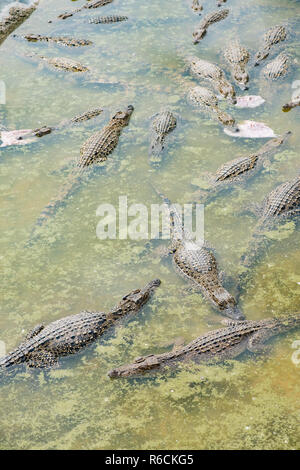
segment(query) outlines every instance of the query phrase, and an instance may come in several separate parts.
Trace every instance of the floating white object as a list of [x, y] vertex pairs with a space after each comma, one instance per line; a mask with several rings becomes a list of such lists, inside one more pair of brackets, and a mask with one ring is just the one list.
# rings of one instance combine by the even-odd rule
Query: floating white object
[[235, 106], [239, 108], [254, 108], [259, 106], [265, 102], [265, 99], [258, 95], [247, 95], [245, 96], [238, 96], [237, 98], [237, 102]]
[[31, 134], [32, 130], [30, 129], [21, 129], [23, 130], [5, 131], [0, 132], [0, 147], [5, 147], [13, 145], [23, 145], [28, 144], [35, 141], [36, 139], [37, 138], [31, 136], [31, 138], [26, 139], [26, 135]]
[[237, 132], [227, 128], [224, 128], [224, 132], [228, 135], [233, 137], [248, 138], [261, 138], [276, 137], [274, 131], [265, 124], [261, 122], [247, 120], [237, 125]]

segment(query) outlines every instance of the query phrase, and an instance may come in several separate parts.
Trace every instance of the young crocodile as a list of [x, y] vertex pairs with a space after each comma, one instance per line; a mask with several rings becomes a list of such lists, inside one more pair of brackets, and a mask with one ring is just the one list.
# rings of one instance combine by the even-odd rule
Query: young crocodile
[[238, 85], [242, 90], [248, 89], [247, 84], [249, 80], [249, 76], [245, 69], [246, 66], [250, 58], [250, 55], [246, 48], [240, 45], [239, 41], [232, 41], [225, 49], [224, 56], [226, 60], [232, 68], [232, 75], [234, 79]]
[[[94, 44], [91, 42], [93, 41], [82, 39], [76, 39], [68, 37], [62, 36], [47, 36], [36, 34], [25, 34], [27, 35], [19, 36], [25, 39], [29, 42], [36, 42], [40, 41], [53, 42], [57, 43], [60, 45], [75, 47], [85, 46]], [[18, 35], [14, 35], [13, 37], [19, 37]]]
[[265, 33], [264, 38], [264, 44], [261, 50], [256, 54], [255, 59], [255, 64], [256, 66], [260, 64], [263, 60], [269, 56], [270, 50], [272, 46], [280, 42], [285, 40], [287, 35], [286, 29], [284, 26], [278, 25], [273, 27]]
[[16, 349], [4, 357], [0, 359], [0, 371], [21, 363], [25, 363], [30, 367], [50, 367], [56, 365], [60, 357], [74, 354], [93, 342], [122, 318], [130, 314], [136, 314], [150, 298], [152, 294], [160, 284], [160, 279], [155, 279], [141, 289], [135, 290], [123, 297], [119, 303], [107, 313], [101, 312], [97, 312], [83, 311], [78, 314], [68, 316], [55, 321], [46, 326], [42, 325], [37, 325], [26, 337], [25, 341], [20, 344]]
[[65, 13], [59, 15], [58, 18], [63, 20], [68, 18], [72, 16], [76, 13], [81, 11], [84, 9], [88, 9], [101, 7], [106, 5], [110, 3], [112, 3], [113, 0], [93, 0], [95, 1], [90, 1], [81, 7], [69, 12], [65, 12]]
[[266, 160], [272, 155], [278, 151], [287, 140], [291, 134], [290, 130], [283, 135], [270, 140], [267, 142], [255, 152], [246, 156], [242, 156], [227, 162], [218, 168], [214, 174], [207, 175], [210, 187], [205, 190], [200, 190], [195, 193], [202, 203], [206, 204], [211, 201], [224, 190], [232, 190], [238, 184], [242, 183], [247, 179], [255, 175], [263, 166]]
[[229, 322], [230, 326], [211, 331], [199, 337], [191, 342], [187, 345], [173, 351], [155, 355], [153, 354], [146, 356], [137, 358], [132, 364], [124, 365], [110, 371], [108, 375], [113, 378], [136, 376], [146, 373], [153, 370], [157, 371], [169, 366], [175, 366], [179, 363], [192, 361], [196, 363], [209, 363], [213, 364], [227, 360], [236, 358], [246, 351], [253, 353], [265, 352], [268, 348], [265, 343], [273, 337], [290, 331], [300, 327], [300, 314], [294, 314], [286, 317], [278, 318], [272, 318], [255, 321], [249, 321]]
[[129, 20], [127, 16], [117, 15], [112, 15], [110, 16], [99, 16], [90, 18], [89, 21], [90, 24], [104, 24], [120, 22]]
[[208, 14], [204, 17], [202, 21], [197, 28], [193, 33], [193, 40], [194, 44], [195, 44], [199, 43], [201, 39], [205, 36], [207, 32], [207, 28], [211, 25], [224, 19], [228, 16], [230, 10], [226, 9], [222, 9], [224, 10], [219, 10]]
[[[254, 206], [254, 211], [259, 217], [257, 225], [254, 231], [250, 245], [247, 250], [246, 254], [242, 258], [242, 264], [248, 268], [252, 267], [255, 263], [258, 257], [268, 244], [269, 240], [266, 238], [265, 233], [275, 228], [281, 221], [290, 219], [299, 214], [300, 212], [300, 175], [297, 175], [295, 178], [279, 185], [267, 195], [260, 206]], [[242, 274], [241, 279], [242, 279], [248, 274]]]
[[149, 160], [151, 164], [156, 166], [160, 164], [162, 160], [161, 154], [164, 148], [164, 144], [166, 136], [172, 131], [176, 128], [177, 122], [176, 118], [172, 112], [165, 110], [155, 115], [153, 120], [151, 124], [151, 134], [149, 152]]
[[217, 92], [221, 94], [225, 98], [231, 100], [232, 104], [236, 104], [236, 94], [233, 86], [227, 81], [224, 73], [222, 69], [216, 65], [207, 61], [198, 58], [194, 56], [191, 56], [186, 59], [186, 61], [192, 73], [198, 78], [210, 81]]
[[199, 0], [193, 0], [192, 3], [191, 8], [195, 14], [201, 15], [201, 11], [203, 10], [203, 6], [200, 4]]
[[[74, 190], [79, 184], [81, 180], [81, 177], [85, 171], [94, 164], [106, 161], [109, 154], [111, 154], [117, 145], [122, 131], [129, 123], [131, 115], [134, 109], [132, 105], [129, 105], [125, 111], [119, 111], [112, 117], [107, 125], [101, 130], [91, 135], [91, 137], [82, 145], [80, 152], [80, 156], [74, 169], [66, 182], [57, 195], [44, 209], [40, 215], [36, 223], [37, 226], [41, 226], [45, 224], [58, 208]], [[34, 228], [30, 238], [31, 242], [32, 242], [36, 235]]]
[[39, 3], [39, 0], [34, 2], [34, 3], [27, 7], [21, 6], [20, 5], [11, 7], [9, 10], [7, 17], [0, 21], [0, 46], [4, 42], [9, 35], [22, 24], [25, 20], [29, 18], [36, 9]]
[[211, 249], [207, 248], [203, 243], [199, 244], [193, 241], [191, 236], [183, 226], [181, 217], [177, 209], [166, 197], [159, 193], [157, 193], [164, 201], [169, 211], [171, 226], [171, 243], [170, 252], [173, 256], [173, 263], [175, 268], [181, 276], [190, 281], [197, 288], [199, 288], [202, 293], [221, 314], [237, 320], [245, 319], [243, 315], [239, 310], [234, 298], [223, 286], [221, 280], [216, 259]]
[[191, 102], [203, 108], [211, 113], [215, 117], [216, 117], [219, 122], [226, 126], [234, 126], [235, 120], [230, 115], [223, 111], [218, 107], [218, 100], [214, 93], [203, 87], [197, 86], [190, 89], [188, 93], [188, 97]]
[[280, 53], [274, 60], [267, 64], [263, 71], [264, 76], [269, 79], [275, 80], [287, 74], [289, 62], [289, 59], [287, 55], [283, 53]]

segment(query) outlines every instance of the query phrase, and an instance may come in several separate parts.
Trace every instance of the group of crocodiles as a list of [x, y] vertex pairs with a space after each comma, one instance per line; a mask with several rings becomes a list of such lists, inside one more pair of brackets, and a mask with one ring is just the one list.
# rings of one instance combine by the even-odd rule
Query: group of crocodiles
[[[300, 313], [280, 318], [273, 318], [257, 321], [247, 321], [238, 306], [236, 299], [224, 288], [215, 254], [207, 243], [197, 243], [185, 229], [180, 214], [170, 200], [153, 187], [157, 194], [162, 198], [170, 216], [171, 234], [170, 252], [176, 270], [194, 285], [220, 314], [230, 318], [226, 327], [206, 333], [185, 346], [175, 348], [170, 352], [137, 358], [132, 364], [119, 367], [109, 372], [109, 377], [126, 377], [142, 374], [184, 361], [205, 362], [216, 362], [234, 358], [246, 351], [255, 352], [264, 350], [266, 341], [274, 336], [291, 330], [300, 326]], [[85, 311], [55, 321], [46, 326], [41, 324], [35, 327], [18, 347], [0, 360], [0, 372], [23, 362], [30, 367], [53, 367], [61, 357], [74, 354], [96, 340], [122, 318], [131, 314], [135, 314], [144, 306], [161, 282], [155, 279], [142, 288], [132, 291], [107, 313]], [[56, 210], [80, 181], [81, 176], [88, 168], [105, 161], [117, 146], [122, 131], [129, 123], [134, 107], [130, 104], [126, 109], [118, 111], [101, 130], [94, 133], [82, 146], [78, 160], [69, 178], [57, 196], [46, 207], [38, 219], [38, 225], [42, 225]], [[251, 266], [260, 251], [265, 229], [278, 224], [280, 220], [295, 216], [300, 212], [300, 173], [291, 180], [281, 184], [270, 192], [257, 210], [258, 222], [253, 235], [253, 240], [243, 260], [245, 266]], [[287, 133], [270, 140], [255, 152], [235, 159], [224, 164], [208, 177], [209, 187], [204, 191], [195, 193], [195, 199], [208, 203], [226, 188], [231, 188], [256, 174], [269, 157], [283, 145], [291, 133]], [[187, 57], [187, 62], [192, 73], [201, 80], [207, 80], [220, 95], [231, 103], [236, 103], [235, 87], [228, 81], [222, 69], [216, 65], [196, 57]], [[168, 110], [164, 110], [152, 117], [149, 156], [152, 165], [159, 164], [167, 135], [175, 129], [177, 124], [176, 116]], [[243, 90], [247, 89], [249, 77], [246, 67], [250, 57], [249, 52], [236, 41], [232, 41], [224, 52], [224, 56], [231, 68], [234, 81]], [[235, 120], [218, 108], [218, 99], [211, 90], [198, 86], [189, 90], [189, 99], [194, 103], [210, 110], [223, 125], [234, 126]], [[268, 56], [272, 47], [287, 37], [284, 26], [275, 26], [265, 34], [263, 48], [256, 54], [255, 61], [256, 66]], [[36, 9], [37, 2], [23, 13], [18, 9], [10, 9], [10, 20], [0, 24], [0, 41], [4, 39]], [[55, 127], [45, 126], [32, 131], [33, 136], [40, 137], [67, 126], [93, 118], [102, 112], [102, 108], [95, 108]], [[195, 44], [202, 39], [210, 25], [226, 18], [230, 11], [221, 9], [205, 16], [193, 35]], [[90, 45], [90, 41], [59, 37], [52, 37], [30, 34], [23, 37], [29, 41], [52, 41], [73, 47]], [[264, 73], [271, 78], [284, 75], [287, 69], [287, 57], [282, 53], [266, 66]], [[59, 19], [65, 19], [84, 9], [100, 7], [112, 2], [112, 0], [88, 1], [82, 8], [60, 15]], [[78, 66], [57, 57], [54, 65], [78, 72]], [[114, 16], [95, 19], [95, 23], [121, 21], [127, 17]], [[192, 10], [200, 15], [203, 8], [197, 0], [193, 0]], [[286, 111], [298, 105], [294, 101], [285, 105]], [[218, 7], [226, 1], [218, 1]]]

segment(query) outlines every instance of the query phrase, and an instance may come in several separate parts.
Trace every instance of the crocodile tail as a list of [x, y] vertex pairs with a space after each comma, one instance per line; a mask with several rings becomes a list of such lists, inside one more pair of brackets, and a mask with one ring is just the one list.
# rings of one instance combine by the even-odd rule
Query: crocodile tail
[[160, 154], [164, 148], [164, 136], [161, 134], [156, 134], [152, 139], [150, 144], [149, 151], [149, 159], [150, 163], [155, 164], [160, 163], [161, 159]]
[[26, 355], [19, 349], [15, 350], [9, 354], [1, 358], [0, 359], [0, 371], [8, 368], [13, 366], [14, 365], [22, 363], [26, 361]]
[[73, 192], [80, 183], [80, 171], [75, 173], [71, 174], [69, 178], [65, 184], [60, 190], [56, 197], [51, 200], [43, 210], [37, 220], [29, 238], [29, 243], [28, 241], [27, 246], [31, 245], [39, 236], [39, 229], [48, 223], [50, 219], [54, 216], [59, 208]]

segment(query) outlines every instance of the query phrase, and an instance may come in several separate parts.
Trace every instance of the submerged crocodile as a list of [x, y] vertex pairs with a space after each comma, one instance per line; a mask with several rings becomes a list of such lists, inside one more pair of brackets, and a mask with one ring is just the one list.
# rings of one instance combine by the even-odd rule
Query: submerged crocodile
[[264, 44], [261, 50], [256, 54], [255, 59], [255, 66], [259, 65], [262, 61], [268, 57], [272, 46], [280, 42], [285, 40], [287, 36], [286, 28], [282, 25], [278, 25], [273, 27], [265, 33], [264, 38]]
[[161, 198], [162, 197], [169, 212], [171, 225], [171, 242], [170, 253], [173, 257], [173, 263], [175, 268], [179, 274], [192, 283], [196, 289], [200, 289], [202, 293], [222, 315], [227, 316], [236, 320], [240, 320], [244, 318], [243, 314], [239, 311], [234, 297], [223, 287], [216, 259], [211, 249], [207, 247], [204, 243], [198, 243], [194, 241], [189, 233], [183, 226], [181, 217], [177, 209], [166, 197], [161, 194], [154, 188]]
[[214, 93], [203, 87], [197, 86], [189, 90], [188, 95], [189, 100], [193, 103], [203, 108], [211, 113], [221, 123], [226, 126], [235, 126], [235, 120], [228, 114], [222, 110], [218, 106], [218, 100]]
[[34, 3], [27, 7], [22, 6], [18, 5], [19, 6], [14, 6], [9, 9], [8, 16], [0, 21], [0, 46], [4, 42], [9, 35], [16, 29], [26, 20], [27, 20], [36, 9], [39, 3], [39, 0], [34, 2]]
[[283, 53], [280, 53], [274, 60], [267, 64], [263, 71], [264, 76], [269, 79], [275, 80], [281, 77], [286, 75], [288, 71], [289, 59], [287, 55]]
[[272, 139], [267, 142], [255, 152], [249, 155], [239, 157], [225, 163], [217, 169], [215, 173], [206, 175], [209, 184], [209, 188], [205, 190], [196, 191], [197, 199], [200, 198], [201, 202], [206, 204], [214, 199], [221, 191], [233, 189], [239, 184], [244, 182], [259, 172], [267, 162], [267, 159], [281, 148], [291, 134], [291, 132], [289, 131], [281, 136]]
[[224, 19], [228, 16], [230, 10], [226, 9], [222, 9], [224, 10], [219, 10], [208, 14], [204, 17], [202, 21], [193, 33], [193, 40], [194, 44], [195, 44], [199, 43], [202, 38], [206, 35], [208, 27], [211, 25]]
[[282, 106], [282, 111], [287, 112], [294, 108], [298, 106], [300, 106], [300, 95], [293, 97], [291, 101], [287, 103]]
[[[266, 196], [261, 205], [254, 205], [252, 209], [258, 217], [258, 222], [256, 227], [253, 232], [252, 239], [245, 255], [242, 256], [242, 264], [248, 268], [253, 267], [259, 257], [271, 241], [266, 235], [269, 231], [273, 230], [278, 226], [280, 222], [290, 220], [295, 216], [300, 214], [300, 175], [297, 175], [295, 178], [279, 185]], [[241, 274], [241, 286], [250, 277], [249, 268], [247, 272]]]
[[110, 3], [112, 3], [113, 0], [93, 0], [95, 1], [90, 1], [81, 7], [69, 12], [65, 12], [65, 13], [59, 15], [58, 18], [63, 20], [68, 18], [72, 16], [76, 13], [81, 11], [84, 9], [89, 9], [101, 7], [106, 5]]
[[[41, 226], [45, 224], [58, 208], [74, 190], [80, 183], [81, 177], [86, 170], [93, 165], [106, 161], [108, 156], [113, 152], [117, 145], [122, 131], [129, 123], [131, 115], [134, 109], [131, 104], [123, 111], [117, 112], [103, 129], [93, 134], [82, 146], [80, 152], [80, 156], [71, 174], [59, 193], [44, 209], [37, 221], [36, 225]], [[30, 242], [34, 239], [36, 234], [34, 229], [30, 238]]]
[[246, 48], [240, 45], [239, 41], [233, 41], [224, 49], [224, 56], [226, 60], [230, 65], [232, 69], [232, 75], [234, 79], [238, 85], [242, 90], [248, 89], [247, 84], [249, 80], [249, 76], [245, 69], [248, 62], [250, 58], [250, 55]]
[[109, 16], [100, 16], [94, 17], [89, 19], [89, 23], [92, 24], [104, 24], [120, 22], [129, 20], [127, 16], [117, 15], [111, 15]]
[[185, 346], [166, 353], [149, 355], [137, 358], [133, 363], [121, 366], [110, 371], [108, 375], [112, 378], [127, 377], [140, 375], [148, 372], [161, 370], [169, 366], [175, 366], [179, 363], [192, 361], [196, 363], [213, 364], [236, 358], [246, 351], [253, 353], [260, 353], [268, 350], [270, 345], [264, 344], [273, 337], [293, 330], [300, 327], [300, 314], [294, 314], [286, 317], [278, 318], [272, 318], [255, 321], [247, 321], [229, 322], [229, 326], [208, 332], [194, 340]]
[[[25, 39], [29, 42], [36, 42], [40, 41], [53, 42], [66, 46], [77, 47], [91, 45], [93, 44], [92, 41], [83, 39], [76, 39], [68, 37], [62, 36], [48, 36], [36, 34], [25, 34], [27, 35], [19, 36]], [[14, 37], [19, 37], [18, 35], [14, 35]]]
[[154, 118], [151, 124], [151, 134], [149, 152], [149, 159], [150, 163], [157, 166], [161, 163], [162, 159], [161, 154], [164, 148], [165, 139], [168, 134], [175, 129], [177, 124], [177, 120], [173, 113], [167, 110], [165, 110], [153, 116]]
[[42, 325], [37, 325], [33, 330], [29, 332], [24, 341], [13, 351], [4, 357], [0, 359], [0, 371], [21, 363], [25, 363], [30, 367], [42, 368], [49, 367], [56, 365], [60, 357], [66, 356], [76, 353], [91, 343], [95, 341], [122, 318], [128, 315], [137, 313], [150, 298], [152, 294], [160, 284], [160, 280], [157, 279], [152, 281], [143, 288], [135, 290], [124, 296], [120, 302], [113, 308], [108, 313], [100, 312], [83, 311], [78, 314], [68, 316], [55, 321], [46, 326]]
[[237, 101], [236, 98], [236, 94], [233, 86], [227, 81], [224, 73], [222, 69], [216, 65], [207, 61], [198, 58], [194, 56], [191, 56], [186, 59], [186, 61], [191, 71], [196, 77], [204, 80], [208, 80], [213, 86], [217, 92], [221, 94], [224, 98], [229, 99], [235, 105]]

